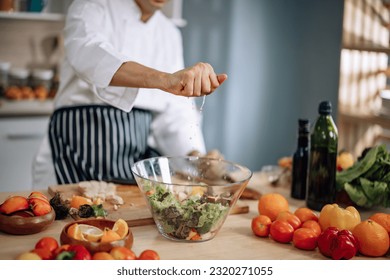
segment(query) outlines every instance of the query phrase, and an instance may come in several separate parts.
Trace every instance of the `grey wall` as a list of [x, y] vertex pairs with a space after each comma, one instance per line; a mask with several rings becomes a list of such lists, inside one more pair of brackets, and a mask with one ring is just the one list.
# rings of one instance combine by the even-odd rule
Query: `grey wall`
[[190, 65], [198, 61], [206, 61], [213, 65], [217, 72], [226, 72], [230, 78], [218, 91], [207, 97], [203, 112], [204, 122], [203, 126], [208, 150], [217, 148], [224, 154], [226, 159], [241, 163], [256, 171], [266, 164], [276, 164], [280, 157], [291, 155], [295, 149], [297, 121], [300, 117], [309, 118], [313, 123], [316, 119], [318, 103], [322, 100], [330, 100], [334, 106], [333, 117], [336, 121], [340, 55], [342, 28], [343, 1], [335, 0], [183, 0], [183, 16], [189, 24], [182, 29], [186, 64]]

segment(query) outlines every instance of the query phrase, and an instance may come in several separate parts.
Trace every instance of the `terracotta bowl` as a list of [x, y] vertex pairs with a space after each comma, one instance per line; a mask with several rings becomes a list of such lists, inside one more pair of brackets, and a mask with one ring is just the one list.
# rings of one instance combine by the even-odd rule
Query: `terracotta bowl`
[[2, 214], [0, 214], [0, 231], [10, 234], [19, 235], [23, 235], [34, 234], [42, 231], [46, 229], [55, 219], [55, 212], [52, 208], [52, 211], [46, 215], [29, 217], [14, 216], [10, 216]]
[[97, 227], [103, 230], [105, 228], [109, 228], [111, 229], [114, 225], [116, 221], [104, 219], [87, 219], [85, 220], [78, 220], [67, 224], [63, 229], [61, 233], [60, 238], [61, 245], [66, 244], [76, 245], [76, 244], [85, 246], [91, 253], [100, 252], [104, 251], [105, 252], [109, 252], [112, 248], [117, 247], [125, 247], [131, 249], [133, 244], [133, 235], [130, 229], [128, 233], [125, 238], [116, 241], [104, 243], [98, 242], [94, 242], [78, 240], [71, 237], [67, 234], [67, 231], [70, 226], [76, 223], [81, 224], [85, 224]]

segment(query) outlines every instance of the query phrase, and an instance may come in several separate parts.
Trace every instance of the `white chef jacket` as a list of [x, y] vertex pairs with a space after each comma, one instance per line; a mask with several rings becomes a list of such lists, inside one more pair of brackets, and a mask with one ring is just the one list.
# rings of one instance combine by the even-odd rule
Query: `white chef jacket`
[[[64, 31], [65, 57], [60, 70], [60, 86], [54, 101], [55, 108], [74, 105], [107, 104], [128, 112], [134, 107], [153, 111], [153, 118], [151, 126], [151, 132], [148, 142], [150, 146], [156, 148], [161, 154], [170, 156], [183, 155], [195, 149], [205, 154], [205, 146], [201, 126], [201, 116], [193, 98], [182, 97], [154, 89], [116, 87], [108, 86], [114, 74], [125, 61], [134, 61], [149, 67], [162, 71], [172, 73], [184, 68], [182, 44], [182, 39], [179, 29], [160, 11], [156, 11], [152, 17], [145, 23], [140, 20], [141, 12], [134, 0], [75, 0], [69, 8]], [[33, 163], [33, 188], [39, 188], [46, 187], [56, 183], [49, 142], [47, 134], [38, 151]]]

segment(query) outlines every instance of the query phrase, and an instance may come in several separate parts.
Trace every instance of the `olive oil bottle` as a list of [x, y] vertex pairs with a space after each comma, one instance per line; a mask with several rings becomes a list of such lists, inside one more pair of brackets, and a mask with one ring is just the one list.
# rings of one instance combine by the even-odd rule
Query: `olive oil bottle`
[[320, 211], [324, 205], [335, 202], [336, 190], [336, 164], [338, 145], [338, 131], [331, 115], [332, 111], [332, 106], [330, 101], [324, 101], [319, 104], [318, 111], [319, 115], [315, 123], [310, 139], [310, 157], [309, 164], [308, 189], [306, 201], [307, 207], [308, 207], [314, 210]]

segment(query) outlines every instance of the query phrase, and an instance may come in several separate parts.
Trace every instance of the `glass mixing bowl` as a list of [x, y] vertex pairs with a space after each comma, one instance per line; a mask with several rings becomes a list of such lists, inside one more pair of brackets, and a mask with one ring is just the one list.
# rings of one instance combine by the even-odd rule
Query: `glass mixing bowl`
[[252, 172], [246, 167], [225, 160], [195, 157], [154, 157], [137, 162], [131, 167], [136, 181], [147, 202], [149, 208], [159, 231], [166, 238], [177, 241], [198, 242], [212, 239], [218, 232], [252, 176]]

